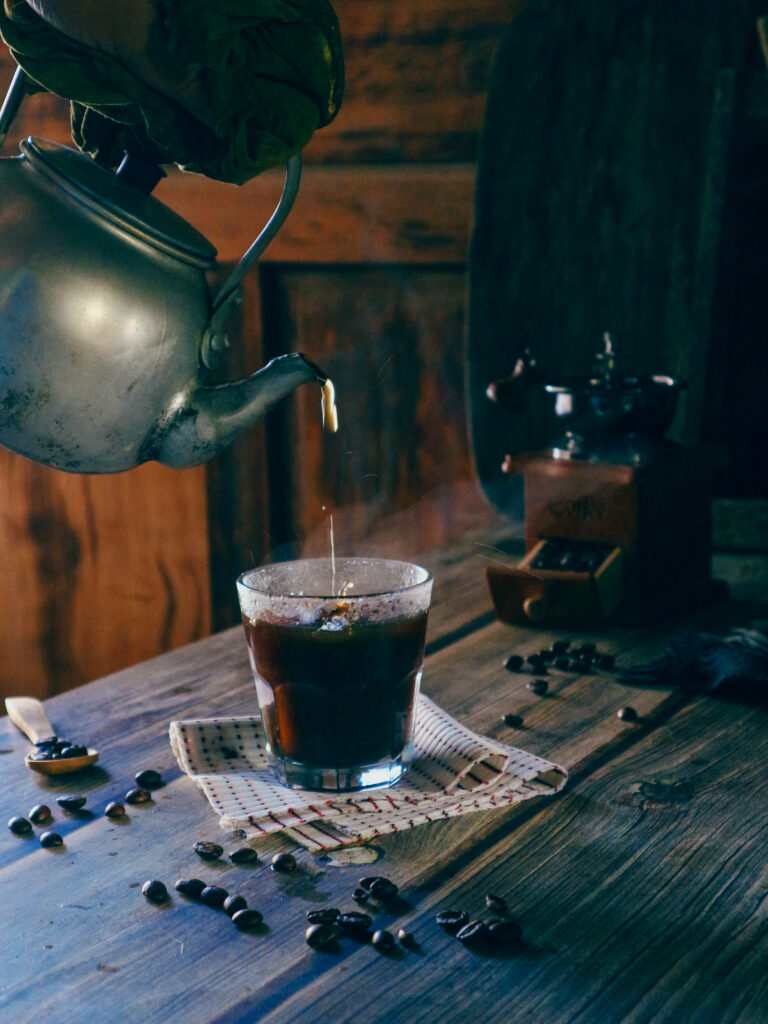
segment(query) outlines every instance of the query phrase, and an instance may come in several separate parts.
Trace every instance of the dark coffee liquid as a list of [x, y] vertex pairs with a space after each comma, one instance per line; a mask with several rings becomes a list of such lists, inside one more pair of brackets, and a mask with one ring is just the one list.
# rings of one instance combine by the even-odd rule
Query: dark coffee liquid
[[319, 629], [315, 626], [276, 623], [266, 620], [244, 621], [246, 635], [258, 679], [265, 733], [275, 755], [309, 766], [335, 769], [369, 765], [400, 755], [412, 737], [414, 702], [423, 659], [427, 618], [426, 611], [415, 616], [380, 622], [358, 620], [340, 629]]

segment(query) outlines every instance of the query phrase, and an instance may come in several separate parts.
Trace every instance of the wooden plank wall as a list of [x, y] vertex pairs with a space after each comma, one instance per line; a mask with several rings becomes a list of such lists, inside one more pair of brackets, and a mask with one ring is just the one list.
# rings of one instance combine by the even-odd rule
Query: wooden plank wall
[[[300, 198], [258, 273], [249, 277], [226, 369], [230, 375], [250, 371], [277, 352], [300, 349], [316, 359], [337, 382], [342, 420], [340, 435], [328, 443], [320, 434], [318, 394], [306, 388], [206, 467], [178, 472], [155, 465], [112, 477], [83, 477], [40, 467], [0, 450], [0, 694], [53, 694], [200, 637], [235, 620], [233, 579], [242, 568], [279, 550], [323, 550], [327, 543], [327, 509], [334, 511], [340, 550], [388, 550], [406, 555], [441, 542], [490, 516], [473, 482], [465, 431], [462, 357], [467, 246], [471, 221], [475, 154], [491, 60], [500, 35], [523, 0], [423, 0], [417, 6], [403, 0], [336, 0], [346, 54], [347, 93], [339, 118], [308, 144]], [[247, 247], [277, 200], [282, 178], [272, 171], [239, 189], [192, 176], [170, 175], [155, 192], [208, 236], [218, 248], [223, 274]], [[55, 96], [28, 97], [5, 147], [8, 155], [27, 133], [69, 143], [66, 104]], [[0, 81], [9, 83], [13, 65], [5, 51], [0, 56]]]

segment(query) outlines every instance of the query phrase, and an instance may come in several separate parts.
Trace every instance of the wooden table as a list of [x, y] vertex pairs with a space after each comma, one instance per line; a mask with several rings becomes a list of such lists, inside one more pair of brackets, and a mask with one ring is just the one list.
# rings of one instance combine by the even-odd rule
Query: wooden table
[[[502, 661], [513, 651], [525, 654], [550, 644], [555, 634], [495, 623], [483, 577], [485, 546], [469, 541], [429, 561], [437, 577], [423, 689], [470, 727], [563, 763], [571, 774], [564, 793], [502, 810], [426, 825], [359, 848], [315, 857], [299, 849], [300, 873], [281, 877], [264, 865], [271, 854], [290, 845], [281, 836], [262, 843], [260, 865], [202, 864], [191, 848], [199, 838], [227, 841], [201, 792], [178, 770], [167, 742], [168, 722], [175, 718], [251, 713], [256, 701], [240, 629], [231, 630], [52, 699], [46, 707], [59, 733], [89, 740], [103, 752], [98, 767], [68, 782], [47, 781], [26, 771], [21, 758], [29, 746], [6, 718], [0, 720], [0, 800], [5, 820], [42, 800], [51, 804], [66, 846], [51, 852], [4, 829], [0, 845], [3, 939], [0, 955], [0, 1022], [220, 1022], [518, 1022], [681, 1022], [763, 1024], [768, 1018], [767, 705], [618, 685], [611, 673], [577, 676], [552, 671], [548, 696], [535, 698], [526, 688], [526, 675], [505, 672]], [[355, 909], [350, 896], [360, 874], [382, 873], [397, 882], [408, 905], [400, 916], [378, 918], [394, 930], [405, 924], [419, 940], [419, 949], [385, 957], [369, 945], [344, 939], [336, 953], [314, 952], [304, 943], [305, 911], [325, 904]], [[525, 932], [520, 948], [495, 955], [474, 953], [440, 930], [433, 917], [440, 908], [462, 908], [482, 917], [486, 893], [502, 894]], [[732, 600], [686, 617], [685, 626], [722, 631], [768, 614], [766, 566], [755, 559], [721, 557], [715, 569], [731, 583]], [[256, 934], [238, 933], [223, 913], [192, 904], [172, 890], [180, 876], [200, 876], [239, 893], [264, 913], [266, 927]], [[610, 630], [595, 639], [623, 665], [643, 663], [662, 651], [672, 623], [647, 631]], [[166, 781], [149, 806], [131, 808], [125, 824], [104, 817], [104, 805], [127, 791], [137, 769], [158, 767]], [[86, 792], [92, 813], [68, 818], [53, 802], [61, 792]], [[173, 896], [168, 908], [155, 908], [140, 893], [148, 878], [164, 879]], [[628, 724], [615, 715], [624, 704], [637, 708], [640, 722]], [[523, 715], [524, 727], [512, 730], [500, 723], [507, 711]]]

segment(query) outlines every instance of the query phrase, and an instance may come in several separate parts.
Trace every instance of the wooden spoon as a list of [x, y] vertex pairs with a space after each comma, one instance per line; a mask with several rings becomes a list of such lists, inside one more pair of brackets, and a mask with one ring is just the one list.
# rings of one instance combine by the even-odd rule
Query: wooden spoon
[[[5, 700], [5, 707], [11, 721], [34, 743], [51, 736], [55, 735], [42, 703], [37, 699], [26, 697], [12, 697]], [[89, 747], [87, 753], [83, 755], [67, 758], [44, 760], [33, 760], [30, 753], [25, 756], [25, 764], [31, 770], [44, 774], [60, 774], [74, 772], [93, 765], [98, 759], [98, 751]]]

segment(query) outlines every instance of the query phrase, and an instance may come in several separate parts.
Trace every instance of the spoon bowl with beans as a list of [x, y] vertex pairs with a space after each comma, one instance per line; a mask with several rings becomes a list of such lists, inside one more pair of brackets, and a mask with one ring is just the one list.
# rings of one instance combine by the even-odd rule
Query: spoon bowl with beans
[[63, 739], [55, 735], [42, 703], [34, 698], [26, 697], [11, 697], [5, 699], [5, 705], [9, 718], [30, 740], [35, 746], [33, 750], [25, 756], [25, 764], [29, 769], [42, 774], [61, 774], [75, 772], [95, 764], [99, 756], [98, 751]]

